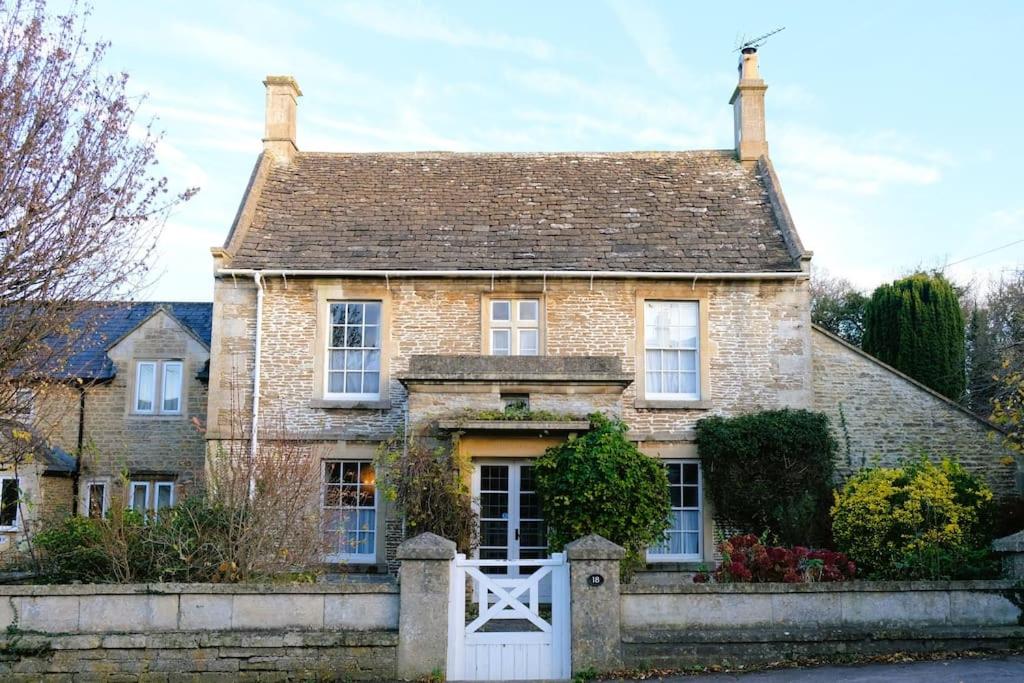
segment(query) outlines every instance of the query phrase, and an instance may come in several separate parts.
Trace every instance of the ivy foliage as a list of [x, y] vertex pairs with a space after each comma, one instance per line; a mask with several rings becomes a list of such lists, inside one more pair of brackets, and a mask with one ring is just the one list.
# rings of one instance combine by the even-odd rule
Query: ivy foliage
[[477, 533], [478, 519], [472, 507], [472, 499], [468, 475], [470, 466], [467, 455], [460, 455], [456, 438], [444, 439], [433, 439], [426, 435], [406, 437], [406, 433], [400, 429], [395, 435], [378, 446], [374, 460], [378, 487], [385, 497], [396, 504], [405, 521], [406, 535], [411, 537], [428, 531], [454, 541], [462, 554], [471, 552]]
[[988, 578], [996, 571], [988, 548], [993, 524], [993, 495], [988, 486], [958, 463], [946, 458], [935, 464], [923, 456], [902, 468], [874, 468], [857, 473], [837, 494], [831, 511], [836, 545], [853, 559], [870, 579], [963, 579]]
[[953, 400], [959, 400], [964, 393], [966, 385], [965, 362], [965, 324], [958, 296], [952, 284], [940, 274], [932, 275], [919, 273], [877, 288], [866, 306], [864, 320], [863, 350]]
[[627, 577], [639, 565], [643, 564], [646, 549], [660, 541], [667, 528], [670, 513], [667, 475], [663, 466], [655, 459], [644, 455], [626, 436], [627, 424], [595, 412], [590, 415], [591, 429], [587, 433], [550, 448], [534, 463], [537, 488], [545, 520], [549, 523], [549, 546], [556, 552], [575, 539], [591, 534], [598, 534], [627, 549], [622, 573]]
[[699, 421], [696, 428], [698, 449], [706, 490], [720, 524], [742, 533], [753, 533], [772, 538], [781, 545], [801, 545], [824, 546], [829, 542], [828, 511], [832, 493], [833, 465], [836, 443], [830, 431], [828, 419], [824, 414], [801, 410], [784, 409], [754, 413], [733, 417], [714, 416]]

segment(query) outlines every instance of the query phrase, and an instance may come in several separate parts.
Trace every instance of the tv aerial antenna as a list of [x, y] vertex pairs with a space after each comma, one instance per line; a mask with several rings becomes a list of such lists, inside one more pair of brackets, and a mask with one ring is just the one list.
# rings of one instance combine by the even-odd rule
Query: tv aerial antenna
[[749, 48], [757, 49], [766, 42], [768, 38], [783, 31], [787, 27], [783, 26], [769, 32], [754, 38], [746, 39], [746, 36], [741, 36], [738, 40], [738, 45], [734, 51], [742, 51]]

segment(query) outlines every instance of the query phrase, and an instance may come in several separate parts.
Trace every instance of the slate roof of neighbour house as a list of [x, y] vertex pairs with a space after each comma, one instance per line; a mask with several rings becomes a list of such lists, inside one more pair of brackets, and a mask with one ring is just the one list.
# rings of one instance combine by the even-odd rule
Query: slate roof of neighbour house
[[0, 418], [0, 442], [3, 446], [8, 457], [24, 458], [26, 462], [32, 459], [43, 464], [44, 472], [52, 474], [71, 474], [77, 470], [77, 459], [60, 448], [49, 444], [44, 438], [18, 421], [4, 418]]
[[107, 353], [107, 349], [141, 324], [160, 307], [179, 321], [209, 347], [211, 339], [212, 315], [212, 304], [201, 302], [112, 302], [95, 304], [81, 316], [79, 329], [85, 329], [83, 335], [74, 341], [74, 351], [62, 366], [53, 370], [51, 377], [55, 379], [73, 379], [106, 380], [115, 377], [115, 368]]
[[240, 231], [230, 268], [320, 270], [517, 270], [686, 272], [799, 272], [802, 250], [770, 169], [763, 161], [752, 168], [741, 165], [731, 151], [526, 154], [406, 153], [297, 153], [291, 163], [271, 166], [255, 204], [250, 223]]

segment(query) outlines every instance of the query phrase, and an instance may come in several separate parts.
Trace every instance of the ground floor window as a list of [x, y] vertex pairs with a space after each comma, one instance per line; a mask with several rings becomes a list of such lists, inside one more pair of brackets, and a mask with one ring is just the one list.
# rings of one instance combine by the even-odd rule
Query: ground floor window
[[9, 531], [17, 531], [19, 519], [18, 507], [20, 492], [18, 479], [12, 476], [4, 476], [0, 478], [0, 530]]
[[696, 462], [686, 461], [670, 461], [665, 463], [669, 482], [670, 504], [670, 525], [663, 542], [648, 551], [648, 561], [688, 561], [701, 559], [702, 537], [702, 506], [700, 465]]
[[372, 462], [355, 460], [333, 460], [324, 462], [322, 503], [324, 539], [328, 561], [364, 563], [376, 562], [377, 518], [377, 499], [375, 469]]
[[174, 505], [174, 482], [163, 480], [143, 480], [133, 479], [129, 486], [129, 508], [145, 516], [151, 513], [155, 516], [159, 515], [160, 511]]
[[106, 482], [100, 481], [91, 481], [86, 484], [85, 491], [84, 509], [88, 517], [96, 519], [102, 518], [106, 515], [108, 503], [107, 490], [107, 486]]

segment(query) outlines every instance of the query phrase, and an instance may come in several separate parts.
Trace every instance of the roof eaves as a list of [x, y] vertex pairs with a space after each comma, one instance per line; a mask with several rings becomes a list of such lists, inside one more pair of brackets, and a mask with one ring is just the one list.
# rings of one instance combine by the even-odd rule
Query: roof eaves
[[915, 379], [882, 361], [817, 324], [812, 324], [812, 329], [817, 332], [855, 353], [928, 394], [938, 399], [989, 428], [1004, 434], [1007, 433], [1005, 429], [984, 417], [966, 408], [957, 402], [934, 390]]

